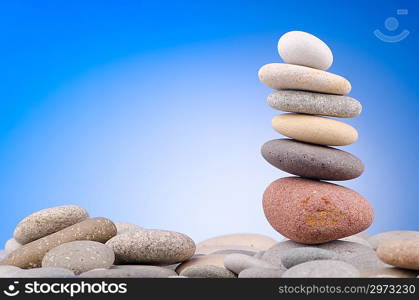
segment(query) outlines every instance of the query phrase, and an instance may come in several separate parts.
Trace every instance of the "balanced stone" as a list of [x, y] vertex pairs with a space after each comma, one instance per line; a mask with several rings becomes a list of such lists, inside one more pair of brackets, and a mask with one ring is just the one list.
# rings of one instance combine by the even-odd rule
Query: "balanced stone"
[[274, 245], [277, 241], [267, 236], [259, 234], [252, 234], [244, 233], [242, 234], [234, 234], [224, 235], [205, 240], [197, 244], [197, 248], [196, 253], [207, 254], [211, 253], [217, 250], [232, 249], [238, 249], [258, 251], [267, 249]]
[[119, 268], [103, 269], [103, 268], [91, 270], [80, 274], [80, 277], [85, 278], [167, 278], [170, 276], [175, 276], [177, 275], [174, 271], [164, 268], [156, 266], [140, 265], [134, 268]]
[[342, 278], [359, 277], [360, 273], [356, 268], [349, 264], [345, 262], [336, 260], [317, 260], [315, 261], [311, 261], [299, 264], [287, 270], [282, 276], [284, 278]]
[[172, 264], [184, 261], [191, 257], [195, 252], [196, 247], [194, 241], [189, 237], [187, 235], [175, 232], [163, 230], [141, 230], [139, 231], [131, 231], [118, 235], [111, 239], [106, 243], [114, 252], [118, 263]]
[[310, 247], [303, 247], [299, 248], [290, 249], [285, 251], [281, 254], [281, 261], [283, 266], [288, 269], [296, 265], [310, 261], [319, 260], [339, 260], [339, 256], [335, 252], [318, 248]]
[[45, 267], [41, 268], [36, 268], [24, 270], [19, 270], [12, 274], [11, 275], [12, 277], [17, 278], [71, 278], [75, 277], [75, 274], [70, 270], [65, 268], [53, 267]]
[[76, 274], [80, 274], [96, 268], [109, 268], [113, 263], [115, 259], [115, 255], [111, 249], [105, 245], [101, 243], [93, 241], [75, 241], [60, 245], [50, 250], [44, 257], [42, 261], [42, 267], [60, 267], [72, 270]]
[[321, 115], [344, 118], [352, 118], [358, 116], [362, 110], [362, 106], [360, 102], [353, 98], [347, 96], [343, 96], [310, 92], [286, 90], [280, 90], [282, 91], [277, 91], [270, 94], [267, 101], [270, 106], [275, 109], [288, 112], [303, 113], [315, 115]]
[[376, 251], [379, 258], [384, 262], [390, 265], [402, 268], [414, 270], [419, 270], [419, 240], [418, 239], [414, 240], [393, 240], [384, 242], [379, 245]]
[[284, 271], [283, 269], [273, 268], [267, 268], [254, 267], [243, 270], [239, 273], [238, 278], [281, 278]]
[[354, 143], [358, 138], [358, 134], [357, 130], [348, 124], [334, 119], [324, 117], [301, 114], [289, 113], [278, 115], [272, 119], [272, 125], [273, 129], [285, 136], [301, 141], [316, 144], [334, 146], [342, 146]]
[[280, 90], [284, 89], [287, 90], [300, 90], [331, 94], [344, 95], [349, 93], [351, 89], [351, 85], [348, 80], [338, 75], [327, 72], [303, 66], [279, 63], [270, 63], [272, 64], [267, 64], [261, 67], [258, 73], [259, 78], [262, 83], [273, 89]]
[[238, 274], [245, 269], [251, 268], [253, 267], [270, 268], [274, 268], [274, 266], [260, 259], [251, 256], [235, 253], [237, 254], [231, 254], [227, 255], [224, 259], [224, 266], [229, 270], [235, 273], [236, 274]]
[[271, 226], [281, 234], [297, 242], [309, 244], [316, 244], [338, 239], [355, 234], [364, 230], [371, 225], [373, 218], [373, 209], [366, 199], [356, 192], [348, 188], [334, 184], [302, 178], [294, 177], [288, 177], [279, 179], [270, 184], [265, 191], [263, 197], [263, 206], [265, 214]]
[[194, 265], [184, 269], [180, 274], [181, 276], [185, 276], [189, 278], [236, 278], [236, 275], [232, 272], [224, 268], [212, 265]]
[[19, 248], [23, 246], [13, 238], [10, 239], [6, 241], [4, 248], [6, 252], [6, 253], [10, 253]]
[[278, 41], [278, 51], [280, 56], [286, 63], [305, 66], [326, 71], [332, 64], [333, 60], [333, 55], [330, 49], [322, 40], [311, 34], [301, 31], [291, 31], [284, 34]]
[[419, 240], [419, 231], [410, 231], [404, 230], [406, 231], [393, 231], [383, 232], [375, 235], [369, 236], [368, 241], [374, 249], [377, 249], [380, 244], [386, 242], [386, 241], [397, 240], [406, 240], [404, 239], [411, 240], [409, 239]]
[[85, 209], [81, 207], [73, 205], [68, 205], [62, 206], [44, 209], [32, 214], [21, 221], [20, 222], [15, 229], [14, 234], [16, 241], [22, 244], [26, 244], [33, 241], [56, 232], [87, 219], [89, 215]]
[[304, 177], [325, 180], [348, 180], [359, 177], [364, 172], [364, 165], [360, 160], [350, 153], [330, 147], [311, 144], [288, 139], [277, 139], [266, 142], [262, 147], [261, 152], [263, 157], [272, 165], [286, 172]]
[[73, 225], [52, 234], [39, 239], [25, 245], [11, 253], [2, 261], [0, 263], [2, 264], [13, 265], [22, 268], [33, 268], [40, 267], [43, 258], [48, 251], [62, 244], [79, 240], [90, 240], [104, 243], [111, 238], [116, 235], [116, 227], [109, 219], [103, 218], [92, 218]]

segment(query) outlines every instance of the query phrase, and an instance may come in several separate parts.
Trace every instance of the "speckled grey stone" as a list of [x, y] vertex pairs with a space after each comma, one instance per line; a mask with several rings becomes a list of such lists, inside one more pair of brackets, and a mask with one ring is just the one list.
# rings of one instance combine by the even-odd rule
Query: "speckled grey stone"
[[131, 223], [121, 222], [114, 222], [115, 225], [117, 229], [117, 235], [122, 234], [130, 231], [143, 230], [145, 229], [137, 225]]
[[370, 236], [368, 239], [368, 241], [374, 249], [377, 249], [379, 245], [380, 244], [387, 241], [392, 240], [401, 240], [410, 239], [419, 240], [419, 231], [409, 231], [405, 230], [403, 231], [391, 231], [385, 232]]
[[224, 268], [212, 265], [194, 265], [184, 269], [180, 274], [182, 276], [186, 276], [190, 278], [236, 278], [236, 275], [232, 272]]
[[339, 260], [339, 256], [335, 252], [318, 248], [310, 247], [303, 247], [301, 248], [297, 248], [289, 249], [280, 254], [280, 258], [283, 266], [288, 269], [296, 265], [310, 261], [319, 260]]
[[46, 236], [87, 219], [89, 215], [85, 209], [79, 206], [71, 205], [64, 206], [61, 206], [44, 209], [34, 213], [23, 219], [16, 227], [14, 233], [14, 237], [20, 244], [25, 244]]
[[299, 264], [287, 270], [282, 276], [284, 278], [340, 278], [359, 277], [360, 275], [359, 271], [353, 266], [347, 263], [342, 261], [332, 260], [318, 260], [314, 261], [311, 261]]
[[117, 263], [135, 263], [158, 264], [172, 264], [184, 261], [191, 257], [195, 252], [195, 244], [193, 240], [187, 236], [183, 234], [175, 232], [163, 230], [142, 230], [140, 231], [133, 231], [118, 235], [111, 239], [106, 244], [114, 251]]
[[282, 90], [271, 93], [268, 97], [268, 105], [275, 109], [287, 112], [303, 113], [317, 115], [321, 115], [344, 118], [352, 118], [358, 116], [362, 110], [362, 106], [360, 102], [353, 98], [346, 96], [301, 91], [285, 90]]
[[11, 253], [2, 261], [0, 263], [3, 264], [13, 265], [22, 268], [33, 268], [40, 267], [43, 258], [48, 251], [62, 244], [79, 240], [90, 240], [104, 243], [111, 238], [116, 235], [116, 227], [109, 219], [103, 218], [92, 218], [73, 225], [47, 236], [27, 244]]
[[245, 269], [252, 268], [252, 267], [269, 268], [274, 268], [274, 266], [260, 259], [250, 256], [242, 254], [237, 253], [233, 254], [230, 254], [224, 257], [224, 267], [236, 274], [238, 274]]
[[364, 166], [361, 160], [360, 160], [350, 153], [330, 147], [312, 144], [289, 139], [276, 139], [266, 142], [262, 147], [261, 152], [266, 161], [283, 171], [296, 175], [304, 177], [325, 180], [332, 180], [336, 181], [345, 180], [349, 180], [360, 176], [364, 170]]
[[60, 245], [50, 250], [44, 257], [42, 261], [42, 267], [59, 267], [72, 270], [76, 275], [98, 268], [108, 268], [113, 264], [115, 257], [112, 249], [101, 243], [93, 241], [75, 241]]
[[5, 248], [6, 253], [10, 253], [17, 249], [21, 247], [22, 245], [13, 238], [10, 238], [10, 239], [6, 241], [4, 248]]
[[286, 271], [282, 269], [272, 268], [265, 268], [253, 267], [244, 270], [239, 273], [238, 278], [281, 278], [283, 273]]
[[211, 253], [209, 254], [232, 254], [237, 253], [246, 255], [251, 256], [253, 256], [258, 252], [254, 251], [245, 250], [235, 249], [224, 249], [222, 250], [218, 250]]
[[36, 268], [23, 270], [19, 270], [11, 274], [11, 277], [18, 278], [71, 278], [75, 277], [75, 275], [71, 270], [63, 268], [49, 267], [47, 268]]
[[21, 270], [20, 268], [14, 266], [4, 265], [0, 265], [0, 278], [11, 278], [14, 272]]
[[119, 266], [112, 267], [111, 269], [95, 269], [81, 274], [80, 277], [87, 278], [166, 278], [170, 276], [177, 276], [177, 273], [171, 270], [164, 268], [156, 266], [140, 265], [127, 267]]

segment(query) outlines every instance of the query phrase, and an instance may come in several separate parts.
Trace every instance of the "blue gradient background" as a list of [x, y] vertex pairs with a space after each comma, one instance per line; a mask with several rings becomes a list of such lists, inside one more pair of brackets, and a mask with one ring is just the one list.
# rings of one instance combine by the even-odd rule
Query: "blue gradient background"
[[[330, 71], [347, 77], [354, 87], [350, 95], [361, 101], [364, 109], [361, 116], [346, 121], [359, 129], [360, 140], [344, 149], [360, 157], [366, 165], [366, 171], [360, 178], [342, 183], [364, 195], [375, 207], [376, 217], [370, 233], [398, 229], [419, 229], [418, 182], [419, 79], [418, 1], [299, 1], [148, 1], [6, 1], [0, 5], [1, 64], [0, 83], [0, 186], [1, 212], [0, 243], [10, 237], [17, 222], [28, 214], [43, 208], [66, 204], [77, 204], [86, 207], [93, 216], [105, 216], [117, 221], [133, 222], [145, 227], [170, 229], [186, 233], [198, 241], [214, 235], [237, 232], [256, 232], [280, 238], [268, 224], [262, 211], [261, 196], [269, 182], [286, 175], [267, 164], [259, 154], [262, 143], [279, 136], [270, 128], [271, 118], [278, 113], [266, 106], [266, 97], [271, 91], [257, 80], [257, 71], [263, 64], [281, 61], [275, 48], [280, 35], [290, 30], [303, 30], [315, 34], [331, 46], [335, 61]], [[400, 20], [399, 32], [404, 28], [411, 31], [410, 37], [399, 43], [391, 44], [380, 41], [371, 33], [377, 28], [388, 34], [382, 22], [392, 15]], [[397, 8], [409, 9], [408, 16], [396, 16]]]

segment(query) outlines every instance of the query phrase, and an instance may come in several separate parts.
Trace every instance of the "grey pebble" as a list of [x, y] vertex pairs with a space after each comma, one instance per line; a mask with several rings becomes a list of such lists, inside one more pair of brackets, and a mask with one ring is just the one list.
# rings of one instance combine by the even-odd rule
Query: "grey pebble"
[[135, 267], [132, 266], [127, 268], [121, 266], [113, 267], [110, 269], [95, 269], [81, 274], [80, 277], [87, 278], [166, 278], [170, 276], [177, 276], [177, 273], [173, 271], [166, 268], [156, 266], [142, 265], [138, 265]]
[[304, 247], [300, 248], [297, 248], [285, 250], [284, 252], [280, 254], [280, 258], [283, 266], [288, 269], [296, 265], [310, 261], [319, 260], [339, 260], [339, 256], [335, 252], [318, 248], [312, 247]]
[[11, 275], [17, 271], [22, 270], [19, 268], [14, 266], [6, 265], [0, 265], [0, 278], [9, 278], [13, 277]]
[[193, 265], [191, 266], [186, 268], [178, 275], [185, 276], [191, 278], [236, 278], [236, 275], [232, 272], [222, 267], [211, 265]]
[[252, 268], [252, 267], [267, 268], [274, 268], [274, 266], [260, 259], [250, 256], [242, 254], [236, 253], [234, 254], [230, 254], [225, 256], [224, 261], [224, 267], [236, 274], [238, 274], [245, 269]]
[[75, 275], [71, 270], [64, 268], [51, 267], [47, 267], [45, 268], [41, 268], [25, 269], [19, 270], [11, 274], [11, 277], [20, 278], [71, 278], [75, 277]]
[[284, 278], [340, 278], [359, 277], [360, 275], [359, 271], [353, 266], [347, 263], [342, 261], [332, 260], [317, 260], [315, 261], [311, 261], [299, 264], [291, 268], [284, 272], [282, 276]]
[[243, 270], [239, 273], [238, 278], [281, 278], [284, 271], [283, 269], [271, 268], [267, 268], [254, 267]]

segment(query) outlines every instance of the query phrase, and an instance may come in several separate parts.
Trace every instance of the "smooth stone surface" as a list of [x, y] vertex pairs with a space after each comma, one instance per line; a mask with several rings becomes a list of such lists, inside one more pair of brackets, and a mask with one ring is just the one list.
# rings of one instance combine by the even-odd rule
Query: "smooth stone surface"
[[408, 240], [392, 240], [381, 243], [378, 247], [376, 251], [379, 258], [384, 262], [390, 265], [397, 267], [414, 270], [419, 270], [419, 240]]
[[276, 267], [260, 259], [251, 256], [235, 253], [237, 254], [231, 254], [227, 255], [224, 259], [224, 267], [229, 270], [236, 274], [238, 274], [245, 269], [252, 268], [252, 267], [269, 268], [274, 268]]
[[321, 70], [326, 70], [333, 64], [333, 54], [329, 47], [321, 40], [315, 36], [309, 33], [301, 31], [290, 31], [281, 36], [278, 42], [278, 51], [280, 56], [286, 63], [305, 66]]
[[275, 109], [287, 112], [302, 113], [314, 115], [320, 115], [343, 118], [352, 118], [358, 116], [362, 110], [362, 106], [360, 102], [353, 98], [346, 96], [300, 91], [284, 90], [271, 93], [268, 97], [267, 100], [268, 105]]
[[272, 268], [265, 268], [253, 267], [244, 270], [239, 273], [238, 278], [281, 278], [283, 273], [286, 271], [282, 269]]
[[318, 248], [310, 247], [302, 247], [300, 248], [295, 248], [287, 250], [281, 253], [280, 259], [283, 266], [288, 269], [296, 265], [310, 261], [319, 260], [339, 260], [340, 258], [335, 252]]
[[374, 249], [377, 249], [380, 244], [387, 241], [394, 240], [405, 240], [403, 239], [411, 240], [411, 239], [415, 240], [419, 240], [419, 231], [390, 231], [386, 232], [383, 232], [375, 235], [369, 236], [368, 241]]
[[131, 223], [121, 222], [114, 222], [115, 225], [117, 229], [117, 235], [122, 234], [130, 231], [143, 230], [145, 229], [137, 225]]
[[224, 250], [218, 250], [214, 252], [210, 253], [213, 254], [234, 254], [234, 253], [247, 255], [248, 256], [253, 256], [258, 252], [245, 250], [235, 249], [226, 249]]
[[185, 276], [189, 278], [236, 278], [236, 275], [232, 272], [224, 268], [212, 265], [194, 265], [184, 269], [180, 274], [181, 276]]
[[118, 263], [136, 263], [159, 264], [172, 264], [184, 261], [191, 257], [195, 252], [195, 243], [191, 238], [184, 234], [176, 232], [163, 230], [142, 230], [138, 231], [131, 231], [118, 235], [111, 239], [106, 243], [114, 252]]
[[355, 234], [364, 230], [370, 226], [373, 220], [373, 209], [366, 199], [356, 192], [348, 188], [334, 184], [318, 181], [296, 177], [285, 177], [277, 180], [270, 184], [265, 191], [263, 197], [263, 208], [267, 219], [273, 228], [286, 237], [297, 242], [309, 244], [315, 244], [322, 243], [338, 239]]
[[318, 260], [314, 261], [311, 261], [299, 264], [291, 268], [284, 272], [282, 276], [284, 278], [344, 278], [359, 277], [360, 275], [359, 271], [354, 267], [346, 262], [335, 260]]
[[173, 271], [166, 268], [156, 266], [142, 265], [137, 265], [136, 267], [132, 267], [128, 268], [120, 266], [114, 267], [110, 269], [96, 269], [88, 271], [84, 273], [80, 274], [80, 277], [87, 278], [167, 278], [170, 276], [177, 276], [177, 273]]
[[50, 250], [44, 257], [42, 261], [42, 267], [59, 267], [72, 270], [77, 275], [93, 269], [102, 268], [109, 268], [113, 263], [115, 259], [115, 256], [112, 249], [101, 243], [93, 241], [75, 241], [60, 245]]
[[48, 251], [62, 244], [79, 240], [90, 240], [104, 243], [111, 238], [116, 235], [116, 227], [109, 219], [103, 218], [92, 218], [73, 225], [47, 236], [27, 244], [9, 254], [0, 264], [13, 265], [22, 268], [36, 268], [41, 266], [42, 259]]
[[263, 157], [272, 165], [285, 172], [304, 177], [325, 180], [350, 180], [358, 177], [364, 172], [364, 166], [361, 160], [349, 153], [341, 150], [329, 147], [311, 144], [289, 139], [277, 139], [266, 142], [262, 147], [261, 152]]
[[224, 259], [226, 255], [227, 254], [208, 254], [210, 255], [205, 255], [195, 256], [186, 261], [181, 264], [176, 268], [176, 272], [179, 274], [185, 269], [191, 266], [196, 265], [211, 265], [220, 267], [224, 268]]
[[256, 258], [262, 258], [264, 254], [266, 251], [261, 251], [257, 252], [254, 256]]
[[261, 82], [272, 89], [281, 90], [297, 90], [310, 91], [329, 94], [345, 95], [351, 91], [351, 85], [348, 80], [341, 76], [327, 72], [303, 66], [279, 63], [272, 63], [262, 66], [259, 70], [258, 75]]
[[23, 270], [19, 270], [10, 275], [12, 276], [10, 277], [21, 278], [71, 278], [75, 277], [75, 275], [71, 270], [63, 268], [49, 267], [46, 268], [36, 268]]
[[56, 232], [87, 219], [89, 216], [86, 210], [80, 206], [70, 205], [61, 206], [44, 209], [28, 216], [21, 221], [16, 227], [14, 233], [14, 237], [16, 241], [22, 244], [26, 244], [33, 241]]
[[283, 135], [300, 141], [327, 146], [342, 146], [354, 143], [358, 138], [358, 134], [357, 130], [348, 124], [334, 119], [318, 116], [290, 113], [278, 115], [272, 119], [272, 128]]
[[21, 244], [14, 239], [15, 238], [10, 238], [10, 239], [6, 241], [4, 248], [6, 252], [6, 253], [10, 253], [19, 248], [22, 247], [22, 244]]
[[19, 268], [14, 266], [4, 265], [0, 265], [0, 278], [11, 278], [13, 274], [17, 271], [22, 270]]
[[356, 235], [352, 235], [344, 238], [339, 239], [339, 240], [344, 241], [353, 242], [361, 244], [365, 246], [370, 247], [372, 248], [371, 244], [366, 240], [365, 239], [360, 237]]

